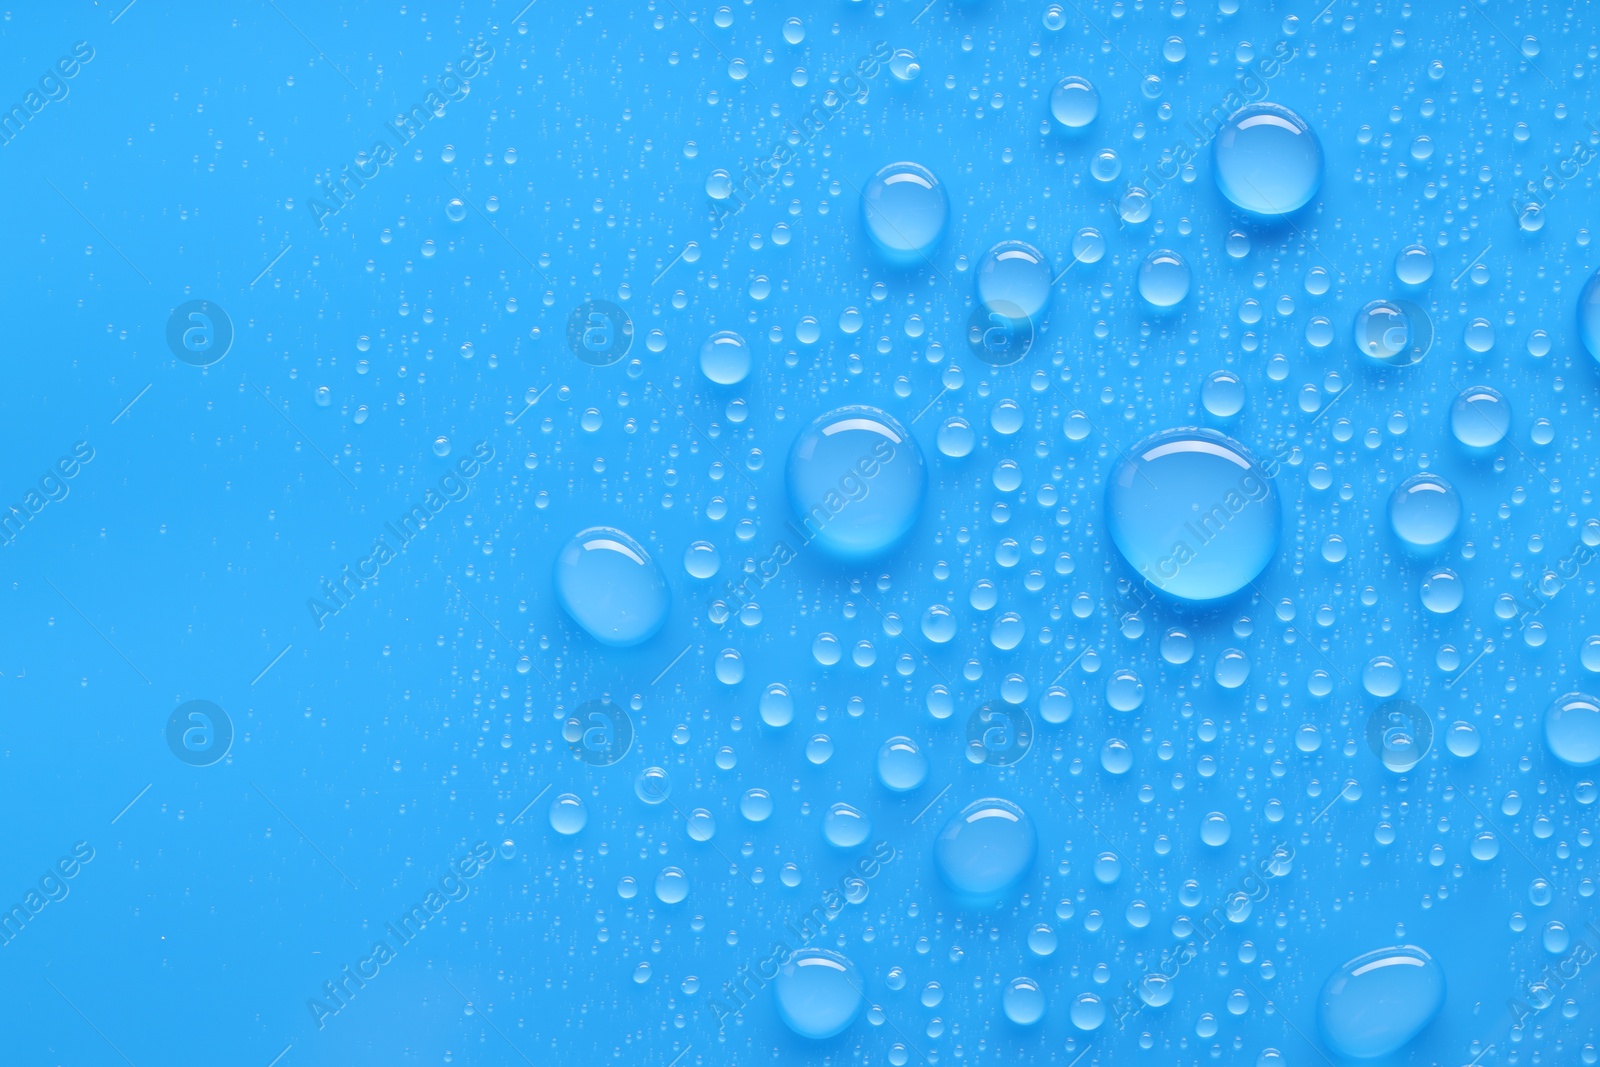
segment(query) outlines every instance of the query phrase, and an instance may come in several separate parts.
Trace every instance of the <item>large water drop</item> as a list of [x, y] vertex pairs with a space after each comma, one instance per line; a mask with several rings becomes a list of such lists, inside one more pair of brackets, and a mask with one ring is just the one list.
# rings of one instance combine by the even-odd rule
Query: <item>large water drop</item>
[[900, 162], [884, 167], [869, 181], [862, 193], [862, 214], [864, 227], [875, 246], [887, 261], [901, 267], [923, 262], [942, 237], [949, 215], [948, 197], [942, 185], [930, 170], [916, 163]]
[[820, 1040], [835, 1036], [850, 1026], [862, 1007], [861, 976], [852, 962], [838, 953], [823, 949], [805, 948], [796, 951], [780, 969], [775, 981], [775, 999], [780, 1018], [796, 1033], [804, 1037]]
[[1256, 459], [1241, 444], [1213, 430], [1184, 428], [1157, 433], [1135, 445], [1112, 472], [1106, 500], [1108, 526], [1113, 542], [1130, 565], [1158, 589], [1188, 601], [1208, 601], [1231, 595], [1253, 582], [1275, 555], [1280, 539], [1281, 517], [1277, 492]]
[[1346, 1056], [1365, 1059], [1387, 1055], [1402, 1047], [1432, 1021], [1445, 1000], [1444, 970], [1424, 951], [1411, 945], [1381, 949], [1355, 958], [1331, 975], [1320, 991], [1319, 1020], [1324, 1036], [1334, 1051]]
[[637, 645], [655, 634], [667, 618], [670, 596], [665, 577], [645, 549], [629, 535], [614, 528], [598, 526], [583, 530], [567, 542], [558, 555], [554, 567], [554, 585], [559, 602], [568, 615], [600, 643], [617, 647]]
[[1220, 129], [1213, 142], [1214, 177], [1219, 190], [1237, 207], [1260, 216], [1277, 216], [1292, 213], [1310, 201], [1320, 186], [1323, 168], [1323, 152], [1317, 135], [1301, 117], [1280, 105], [1257, 102], [1239, 110]]
[[1450, 538], [1458, 527], [1462, 510], [1460, 498], [1453, 486], [1442, 478], [1429, 472], [1410, 477], [1397, 486], [1390, 499], [1389, 514], [1392, 528], [1403, 541], [1415, 547], [1430, 548]]
[[1546, 743], [1552, 754], [1563, 763], [1576, 767], [1589, 767], [1600, 763], [1600, 702], [1593, 697], [1580, 693], [1570, 693], [1556, 699], [1545, 712], [1543, 730]]
[[1018, 885], [1031, 869], [1037, 850], [1037, 835], [1031, 820], [1021, 808], [1006, 799], [985, 798], [968, 805], [948, 822], [935, 842], [934, 861], [939, 875], [952, 890], [964, 897], [980, 900], [998, 897]]
[[1052, 285], [1051, 269], [1043, 254], [1031, 245], [1020, 241], [1004, 241], [992, 247], [981, 259], [977, 268], [977, 291], [979, 299], [989, 311], [1014, 320], [1035, 320], [1049, 304]]
[[876, 554], [897, 542], [918, 519], [925, 491], [925, 463], [918, 445], [901, 424], [882, 410], [866, 406], [849, 406], [821, 415], [796, 437], [787, 461], [787, 491], [792, 510], [808, 535], [823, 548], [840, 557], [858, 558]]

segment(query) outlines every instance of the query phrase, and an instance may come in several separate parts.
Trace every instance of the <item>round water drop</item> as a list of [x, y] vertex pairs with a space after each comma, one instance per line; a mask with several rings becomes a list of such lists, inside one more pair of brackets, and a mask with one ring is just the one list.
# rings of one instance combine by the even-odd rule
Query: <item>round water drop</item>
[[1431, 252], [1423, 245], [1415, 244], [1403, 248], [1396, 257], [1395, 268], [1397, 279], [1406, 285], [1420, 285], [1431, 279], [1434, 269], [1434, 260]]
[[1144, 259], [1138, 272], [1138, 286], [1140, 294], [1149, 305], [1159, 308], [1169, 308], [1181, 303], [1188, 295], [1191, 283], [1191, 272], [1186, 262], [1178, 253], [1165, 249], [1158, 249], [1149, 253]]
[[759, 788], [753, 788], [748, 790], [740, 797], [740, 814], [747, 820], [754, 823], [764, 822], [771, 816], [774, 806], [773, 800], [767, 790]]
[[1161, 655], [1166, 662], [1175, 665], [1187, 664], [1194, 655], [1194, 643], [1192, 637], [1184, 631], [1175, 628], [1169, 630], [1163, 635], [1160, 645]]
[[821, 415], [796, 437], [788, 456], [786, 477], [789, 503], [800, 523], [816, 533], [813, 541], [840, 558], [859, 558], [874, 555], [893, 545], [911, 528], [920, 514], [926, 483], [925, 465], [919, 446], [900, 423], [883, 411], [869, 406], [848, 406]]
[[736, 685], [743, 681], [744, 673], [744, 664], [742, 658], [737, 650], [725, 649], [718, 656], [715, 662], [715, 674], [720, 683], [727, 685]]
[[1209, 375], [1201, 389], [1202, 404], [1209, 413], [1218, 418], [1231, 418], [1242, 409], [1245, 399], [1245, 388], [1242, 380], [1236, 373], [1226, 370], [1218, 370]]
[[1003, 995], [1003, 1009], [1008, 1019], [1020, 1026], [1030, 1026], [1036, 1024], [1044, 1015], [1046, 1007], [1046, 998], [1039, 984], [1031, 978], [1017, 977], [1008, 984]]
[[1369, 694], [1382, 698], [1393, 696], [1400, 688], [1403, 678], [1401, 669], [1390, 656], [1378, 656], [1370, 660], [1363, 670], [1362, 676], [1363, 686]]
[[685, 570], [694, 578], [705, 579], [713, 577], [720, 568], [720, 553], [714, 545], [706, 541], [695, 541], [685, 550], [684, 559]]
[[1481, 746], [1481, 737], [1473, 725], [1464, 721], [1457, 721], [1450, 726], [1446, 734], [1446, 744], [1448, 751], [1459, 758], [1468, 758], [1476, 754]]
[[978, 264], [976, 285], [978, 298], [989, 311], [1015, 321], [1034, 320], [1045, 310], [1051, 297], [1052, 270], [1042, 252], [1025, 242], [1012, 240], [998, 243], [982, 256]]
[[924, 637], [937, 644], [947, 643], [955, 637], [958, 628], [956, 618], [949, 608], [942, 604], [934, 604], [924, 611], [921, 622], [921, 627]]
[[1059, 687], [1050, 687], [1041, 698], [1039, 706], [1040, 715], [1047, 723], [1058, 725], [1069, 720], [1073, 710], [1073, 701], [1069, 691]]
[[1465, 328], [1463, 338], [1465, 345], [1472, 351], [1480, 354], [1488, 352], [1493, 347], [1495, 339], [1495, 332], [1493, 326], [1486, 318], [1474, 318]]
[[1354, 330], [1357, 347], [1372, 360], [1391, 366], [1409, 366], [1419, 361], [1431, 342], [1431, 336], [1425, 336], [1422, 326], [1402, 303], [1386, 300], [1375, 300], [1364, 306], [1356, 316]]
[[942, 454], [951, 458], [961, 458], [971, 453], [975, 444], [976, 436], [969, 422], [957, 415], [947, 419], [941, 426], [936, 435], [937, 447]]
[[1115, 671], [1108, 679], [1106, 685], [1106, 699], [1112, 708], [1121, 712], [1130, 712], [1143, 705], [1145, 694], [1145, 686], [1135, 671], [1124, 669]]
[[1200, 831], [1202, 841], [1208, 846], [1219, 847], [1227, 843], [1231, 835], [1231, 827], [1226, 815], [1220, 812], [1211, 812], [1203, 818]]
[[661, 871], [656, 880], [655, 891], [657, 898], [664, 903], [671, 904], [681, 903], [687, 896], [689, 888], [687, 874], [677, 867], [667, 867]]
[[691, 812], [686, 821], [687, 832], [690, 838], [698, 842], [710, 841], [715, 836], [715, 816], [706, 808], [696, 808]]
[[1097, 856], [1093, 865], [1093, 872], [1097, 881], [1105, 885], [1115, 884], [1120, 878], [1122, 871], [1121, 859], [1113, 852], [1104, 852]]
[[1578, 323], [1580, 335], [1585, 348], [1594, 360], [1600, 361], [1600, 269], [1586, 283], [1580, 294], [1578, 304]]
[[1585, 669], [1594, 673], [1600, 673], [1600, 636], [1592, 635], [1584, 640], [1580, 650], [1580, 661]]
[[1078, 76], [1068, 76], [1059, 81], [1052, 91], [1050, 101], [1051, 114], [1059, 124], [1070, 129], [1080, 129], [1090, 124], [1097, 116], [1099, 104], [1098, 92], [1088, 80]]
[[583, 530], [565, 544], [554, 564], [554, 583], [558, 601], [569, 616], [599, 642], [612, 647], [634, 646], [652, 637], [666, 620], [671, 597], [664, 576], [645, 549], [622, 530], [598, 526]]
[[671, 784], [667, 772], [661, 767], [652, 766], [641, 771], [635, 780], [634, 787], [636, 795], [644, 802], [652, 805], [663, 803], [671, 794]]
[[700, 351], [700, 367], [705, 376], [714, 383], [722, 385], [732, 385], [741, 382], [748, 376], [751, 366], [751, 355], [748, 345], [740, 335], [732, 331], [720, 331], [711, 335], [703, 344]]
[[862, 980], [854, 964], [841, 954], [824, 949], [804, 948], [795, 952], [779, 970], [775, 983], [775, 1000], [779, 1015], [788, 1027], [802, 1037], [820, 1040], [838, 1035], [853, 1023], [862, 1006]]
[[824, 816], [823, 823], [824, 837], [833, 845], [840, 848], [853, 848], [866, 840], [871, 831], [871, 823], [867, 816], [858, 809], [846, 803], [838, 802], [831, 805]]
[[779, 727], [788, 725], [793, 720], [794, 708], [793, 699], [785, 686], [780, 683], [773, 683], [766, 688], [759, 700], [759, 713], [763, 722], [770, 726]]
[[1409, 545], [1425, 548], [1436, 546], [1453, 536], [1459, 524], [1462, 508], [1460, 498], [1453, 486], [1442, 478], [1429, 472], [1411, 476], [1397, 486], [1390, 499], [1389, 510], [1390, 523], [1395, 533]]
[[1146, 973], [1139, 983], [1138, 993], [1142, 1001], [1149, 1007], [1162, 1007], [1171, 1001], [1174, 993], [1173, 984], [1166, 975], [1158, 972]]
[[1432, 1021], [1445, 1000], [1445, 973], [1427, 952], [1412, 945], [1380, 949], [1352, 959], [1330, 976], [1321, 989], [1318, 1017], [1322, 1032], [1335, 1053], [1362, 1059], [1384, 1056], [1404, 1046]]
[[1027, 939], [1027, 944], [1030, 952], [1039, 957], [1047, 957], [1054, 954], [1057, 949], [1059, 940], [1056, 932], [1049, 924], [1041, 923], [1035, 925], [1029, 933]]
[[705, 191], [710, 198], [716, 200], [727, 200], [732, 193], [733, 189], [733, 179], [727, 170], [719, 168], [712, 171], [708, 176], [705, 183]]
[[959, 895], [976, 900], [993, 899], [1016, 887], [1031, 870], [1037, 850], [1037, 835], [1031, 820], [1021, 808], [1009, 801], [996, 798], [986, 798], [971, 803], [949, 820], [934, 844], [934, 864], [942, 880]]
[[1470, 846], [1470, 852], [1475, 859], [1486, 862], [1495, 858], [1499, 853], [1499, 843], [1497, 837], [1491, 832], [1485, 831], [1476, 835], [1472, 840]]
[[805, 753], [808, 761], [815, 765], [821, 765], [825, 763], [832, 757], [834, 750], [833, 740], [827, 734], [816, 734], [807, 743]]
[[1236, 206], [1258, 216], [1284, 216], [1301, 208], [1315, 196], [1322, 180], [1323, 152], [1317, 135], [1302, 118], [1288, 109], [1272, 103], [1255, 103], [1238, 110], [1220, 129], [1213, 142], [1214, 177], [1221, 193]]
[[1497, 391], [1486, 386], [1478, 386], [1462, 390], [1452, 405], [1450, 423], [1452, 432], [1459, 442], [1471, 449], [1480, 450], [1492, 449], [1504, 439], [1509, 429], [1511, 420], [1511, 408], [1505, 397]]
[[1075, 1027], [1086, 1032], [1097, 1030], [1105, 1021], [1107, 1013], [1104, 1002], [1094, 993], [1084, 993], [1075, 998], [1069, 1011], [1069, 1019]]
[[1115, 180], [1121, 174], [1122, 164], [1120, 158], [1114, 149], [1107, 148], [1097, 151], [1090, 160], [1090, 173], [1097, 181], [1108, 183]]
[[1543, 728], [1545, 742], [1551, 753], [1564, 764], [1576, 767], [1589, 767], [1600, 763], [1600, 701], [1585, 694], [1574, 692], [1557, 698], [1544, 713]]
[[864, 187], [861, 198], [863, 224], [872, 242], [886, 261], [899, 266], [921, 263], [940, 241], [948, 222], [949, 204], [945, 189], [931, 171], [917, 163], [899, 162], [883, 167]]
[[1428, 573], [1421, 584], [1421, 597], [1423, 605], [1430, 611], [1439, 614], [1447, 614], [1457, 609], [1464, 600], [1464, 584], [1455, 572], [1447, 568], [1438, 568]]
[[579, 833], [587, 824], [588, 814], [586, 806], [581, 798], [571, 793], [564, 793], [557, 797], [551, 804], [549, 811], [549, 821], [552, 828], [561, 835], [570, 836]]
[[1107, 520], [1113, 542], [1130, 566], [1164, 592], [1184, 600], [1202, 602], [1229, 596], [1253, 582], [1277, 553], [1282, 523], [1277, 491], [1255, 458], [1239, 443], [1213, 430], [1183, 428], [1157, 433], [1136, 444], [1113, 470], [1107, 492]]
[[912, 739], [898, 735], [886, 741], [877, 754], [877, 771], [879, 779], [885, 787], [895, 792], [910, 792], [921, 786], [926, 779], [929, 768], [928, 759]]
[[1116, 775], [1124, 774], [1131, 768], [1133, 760], [1131, 748], [1122, 740], [1113, 738], [1108, 740], [1103, 744], [1100, 756], [1101, 765], [1109, 773]]
[[1226, 649], [1219, 655], [1214, 668], [1214, 678], [1219, 685], [1226, 689], [1237, 689], [1247, 681], [1250, 673], [1250, 661], [1243, 651], [1236, 649]]
[[1094, 264], [1104, 257], [1106, 249], [1106, 240], [1099, 230], [1091, 227], [1085, 227], [1077, 231], [1072, 242], [1072, 251], [1075, 261], [1087, 264]]

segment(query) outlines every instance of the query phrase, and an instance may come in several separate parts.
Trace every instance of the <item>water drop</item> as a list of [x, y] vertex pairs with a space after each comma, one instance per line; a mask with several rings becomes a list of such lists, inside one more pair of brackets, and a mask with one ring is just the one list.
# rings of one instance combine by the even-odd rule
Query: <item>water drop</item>
[[565, 793], [558, 796], [551, 804], [549, 811], [549, 821], [552, 828], [558, 833], [569, 836], [579, 833], [586, 826], [588, 818], [587, 808], [581, 798], [571, 793]]
[[853, 848], [864, 842], [871, 833], [871, 821], [859, 809], [842, 802], [836, 802], [829, 807], [823, 819], [824, 835], [831, 845], [841, 848]]
[[1406, 1044], [1434, 1019], [1445, 999], [1445, 973], [1427, 952], [1412, 945], [1376, 950], [1353, 959], [1328, 978], [1321, 991], [1318, 1015], [1323, 1034], [1335, 1052], [1355, 1058], [1374, 1058], [1392, 1053]]
[[909, 792], [921, 786], [926, 779], [929, 768], [928, 758], [910, 738], [899, 736], [891, 738], [882, 745], [877, 756], [877, 771], [879, 779], [885, 787], [895, 792]]
[[796, 437], [787, 461], [788, 498], [796, 516], [824, 548], [844, 558], [873, 555], [895, 543], [911, 528], [920, 513], [925, 487], [924, 461], [919, 446], [895, 419], [878, 409], [862, 405], [836, 409], [816, 419]]
[[898, 266], [908, 266], [923, 262], [938, 244], [944, 232], [949, 214], [949, 202], [944, 188], [931, 171], [917, 163], [900, 162], [888, 165], [877, 172], [864, 188], [861, 198], [863, 224], [871, 240], [885, 260]]
[[1491, 449], [1505, 438], [1511, 422], [1511, 408], [1505, 397], [1497, 391], [1486, 386], [1478, 386], [1462, 390], [1452, 405], [1450, 423], [1452, 432], [1459, 442], [1471, 449]]
[[1068, 76], [1059, 81], [1051, 92], [1050, 105], [1052, 115], [1059, 124], [1070, 129], [1080, 129], [1090, 124], [1097, 116], [1099, 104], [1099, 94], [1090, 82], [1080, 76]]
[[1462, 508], [1460, 498], [1453, 486], [1438, 475], [1422, 473], [1409, 477], [1398, 485], [1389, 499], [1389, 515], [1391, 526], [1396, 534], [1409, 545], [1422, 548], [1437, 546], [1454, 535], [1459, 524]]
[[780, 1018], [798, 1035], [815, 1040], [825, 1039], [839, 1034], [853, 1023], [862, 1008], [861, 978], [854, 964], [841, 954], [824, 949], [802, 948], [792, 954], [779, 970], [775, 982], [775, 1001]]
[[1316, 195], [1322, 179], [1323, 153], [1318, 137], [1299, 115], [1277, 104], [1254, 103], [1239, 110], [1219, 130], [1213, 142], [1214, 176], [1219, 189], [1228, 200], [1245, 211], [1262, 216], [1286, 215], [1300, 209]]
[[1600, 763], [1600, 701], [1585, 694], [1574, 692], [1557, 698], [1546, 710], [1543, 721], [1543, 731], [1546, 744], [1552, 754], [1563, 763], [1576, 767], [1589, 767]]
[[671, 597], [664, 577], [646, 550], [630, 536], [618, 529], [597, 526], [585, 529], [568, 541], [557, 557], [554, 568], [554, 582], [558, 600], [567, 614], [595, 639], [608, 646], [623, 647], [639, 644], [654, 635], [666, 620]]
[[1017, 977], [1008, 984], [1003, 995], [1003, 1009], [1008, 1019], [1020, 1026], [1032, 1026], [1044, 1016], [1046, 1006], [1046, 998], [1038, 983], [1029, 977]]
[[1170, 308], [1182, 302], [1188, 295], [1191, 284], [1191, 272], [1186, 262], [1178, 253], [1165, 249], [1151, 251], [1144, 259], [1138, 272], [1138, 286], [1140, 294], [1149, 305], [1159, 308]]
[[751, 368], [751, 353], [746, 342], [738, 333], [731, 331], [720, 331], [711, 335], [703, 344], [700, 351], [700, 367], [706, 378], [719, 385], [732, 385], [743, 381], [748, 375]]
[[934, 845], [934, 862], [940, 877], [958, 895], [976, 900], [994, 899], [1016, 887], [1031, 870], [1037, 850], [1037, 836], [1031, 820], [1016, 804], [1003, 799], [987, 798], [969, 804], [945, 825]]
[[1210, 601], [1236, 593], [1257, 578], [1277, 552], [1282, 521], [1276, 490], [1257, 461], [1241, 444], [1213, 430], [1177, 429], [1154, 434], [1135, 445], [1113, 471], [1107, 491], [1107, 520], [1112, 539], [1128, 564], [1157, 588], [1187, 601]]
[[1027, 243], [1013, 240], [1000, 242], [985, 253], [978, 264], [976, 285], [978, 298], [989, 311], [1015, 321], [1036, 319], [1048, 305], [1051, 293], [1052, 276], [1050, 267], [1042, 252]]

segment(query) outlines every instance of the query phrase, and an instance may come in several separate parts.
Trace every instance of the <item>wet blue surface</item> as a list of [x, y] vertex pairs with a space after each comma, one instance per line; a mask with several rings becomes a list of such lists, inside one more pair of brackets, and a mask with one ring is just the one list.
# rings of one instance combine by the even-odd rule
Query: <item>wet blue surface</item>
[[[1585, 1064], [1597, 1062], [1592, 847], [1600, 725], [1593, 436], [1600, 391], [1593, 252], [1595, 13], [1524, 5], [916, 2], [227, 5], [31, 4], [5, 14], [0, 150], [17, 208], [6, 215], [5, 601], [1, 980], [9, 1062], [61, 1064], [1116, 1064]], [[1125, 510], [1115, 485], [1155, 434], [1238, 444], [1239, 478], [1151, 471]], [[1266, 104], [1289, 109], [1307, 132], [1223, 147], [1217, 131]], [[890, 195], [884, 174], [932, 175]]]

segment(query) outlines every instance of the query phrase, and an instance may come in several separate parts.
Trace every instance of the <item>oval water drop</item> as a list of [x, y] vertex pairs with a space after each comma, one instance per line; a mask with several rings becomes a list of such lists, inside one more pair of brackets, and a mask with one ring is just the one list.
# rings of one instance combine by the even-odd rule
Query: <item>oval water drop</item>
[[656, 633], [666, 619], [671, 596], [665, 578], [646, 550], [630, 536], [616, 528], [597, 526], [583, 530], [564, 545], [554, 564], [554, 583], [558, 601], [569, 616], [598, 641], [617, 648], [640, 644]]
[[1341, 1055], [1364, 1059], [1388, 1055], [1405, 1045], [1433, 1020], [1445, 1000], [1445, 973], [1427, 952], [1414, 946], [1401, 946], [1371, 951], [1348, 962], [1327, 979], [1322, 989], [1319, 1004], [1319, 1023], [1330, 1046]]

